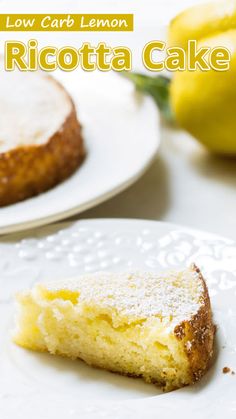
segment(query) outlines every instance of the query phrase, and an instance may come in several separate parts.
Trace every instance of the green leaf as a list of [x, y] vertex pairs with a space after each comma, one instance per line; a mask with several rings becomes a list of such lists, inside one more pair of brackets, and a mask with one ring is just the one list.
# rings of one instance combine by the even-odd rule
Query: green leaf
[[170, 86], [171, 80], [164, 76], [159, 75], [154, 77], [132, 72], [122, 72], [121, 75], [133, 82], [135, 85], [137, 90], [143, 93], [149, 94], [153, 98], [164, 117], [168, 122], [174, 122], [174, 117], [171, 109], [170, 102]]

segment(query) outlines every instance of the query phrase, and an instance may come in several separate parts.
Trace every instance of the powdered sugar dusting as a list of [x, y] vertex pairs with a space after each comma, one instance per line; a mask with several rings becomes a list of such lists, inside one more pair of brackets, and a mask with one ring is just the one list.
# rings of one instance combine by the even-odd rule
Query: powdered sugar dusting
[[71, 111], [72, 106], [67, 94], [59, 85], [42, 72], [19, 72], [21, 71], [7, 72], [3, 70], [0, 72], [1, 76], [0, 103], [0, 154], [20, 146], [37, 145], [43, 144], [60, 129]]
[[121, 314], [132, 318], [141, 319], [156, 316], [163, 318], [174, 319], [178, 321], [190, 319], [197, 312], [203, 301], [204, 285], [199, 273], [192, 267], [181, 272], [172, 271], [161, 275], [145, 272], [118, 273], [104, 273], [102, 272], [84, 276], [74, 279], [49, 284], [46, 288], [50, 291], [69, 290], [79, 292], [79, 303], [91, 304], [106, 309], [115, 309]]

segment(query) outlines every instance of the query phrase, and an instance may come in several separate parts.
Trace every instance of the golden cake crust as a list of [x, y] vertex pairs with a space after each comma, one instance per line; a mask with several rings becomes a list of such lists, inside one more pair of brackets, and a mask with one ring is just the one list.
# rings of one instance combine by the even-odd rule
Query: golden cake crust
[[77, 118], [74, 104], [70, 97], [62, 86], [50, 76], [47, 76], [49, 82], [54, 83], [56, 87], [62, 89], [71, 105], [71, 110], [62, 124], [58, 129], [45, 143], [37, 145], [31, 144], [17, 147], [5, 152], [0, 153], [0, 206], [4, 206], [15, 203], [34, 196], [46, 191], [69, 177], [78, 167], [84, 159], [85, 153], [81, 131], [81, 127]]
[[197, 313], [193, 316], [191, 320], [181, 322], [180, 324], [176, 326], [174, 331], [176, 338], [184, 344], [186, 354], [189, 361], [189, 371], [191, 382], [193, 383], [199, 380], [204, 375], [210, 364], [213, 353], [214, 336], [215, 334], [216, 328], [213, 322], [211, 306], [209, 295], [206, 283], [198, 267], [193, 263], [192, 268], [197, 274], [202, 283], [204, 291], [202, 296], [203, 302]]

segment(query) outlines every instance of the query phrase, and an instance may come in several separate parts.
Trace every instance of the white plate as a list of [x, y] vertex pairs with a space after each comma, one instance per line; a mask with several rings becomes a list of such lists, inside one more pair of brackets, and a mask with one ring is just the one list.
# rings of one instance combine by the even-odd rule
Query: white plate
[[[163, 223], [133, 220], [92, 220], [46, 227], [28, 234], [23, 240], [20, 234], [4, 238], [0, 245], [0, 287], [1, 291], [0, 318], [0, 417], [4, 419], [58, 419], [73, 418], [88, 419], [111, 418], [115, 419], [138, 418], [212, 418], [235, 418], [236, 410], [236, 375], [222, 373], [222, 367], [227, 366], [236, 371], [236, 242], [223, 238], [177, 226]], [[205, 275], [211, 296], [215, 321], [218, 326], [215, 364], [198, 384], [169, 393], [163, 394], [153, 385], [145, 384], [142, 380], [129, 378], [90, 368], [80, 361], [73, 361], [32, 352], [22, 349], [11, 343], [10, 330], [13, 325], [13, 295], [16, 291], [32, 286], [35, 281], [53, 279], [98, 270], [131, 270], [137, 268], [156, 271], [188, 265], [194, 261], [201, 267]]]
[[83, 125], [83, 133], [87, 150], [87, 157], [83, 164], [74, 175], [56, 187], [45, 193], [17, 204], [0, 208], [0, 233], [17, 231], [49, 223], [67, 217], [85, 210], [111, 197], [126, 188], [138, 179], [153, 159], [158, 148], [160, 140], [159, 133], [159, 119], [156, 107], [151, 98], [135, 96], [133, 85], [118, 74], [104, 73], [100, 72], [88, 73], [79, 70], [71, 73], [57, 71], [56, 76], [60, 79], [71, 94], [77, 106], [79, 118]]

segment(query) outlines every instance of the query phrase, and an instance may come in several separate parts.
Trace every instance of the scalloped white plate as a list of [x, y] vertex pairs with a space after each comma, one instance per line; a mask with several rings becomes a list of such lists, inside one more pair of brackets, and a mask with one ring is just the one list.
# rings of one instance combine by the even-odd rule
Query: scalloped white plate
[[[59, 419], [72, 418], [88, 419], [111, 418], [116, 419], [151, 418], [179, 419], [220, 418], [235, 419], [236, 411], [236, 375], [222, 373], [222, 367], [227, 366], [236, 372], [236, 242], [209, 234], [174, 225], [149, 221], [127, 220], [90, 220], [51, 226], [30, 232], [25, 236], [18, 234], [10, 237], [3, 238], [0, 244], [0, 320], [0, 417], [4, 419]], [[156, 271], [188, 265], [194, 260], [203, 270], [210, 291], [215, 321], [218, 327], [214, 364], [206, 375], [198, 384], [169, 393], [164, 394], [154, 385], [145, 384], [142, 380], [124, 377], [92, 368], [79, 361], [72, 361], [48, 355], [31, 352], [18, 347], [11, 342], [10, 331], [13, 326], [14, 307], [13, 302], [13, 294], [19, 290], [31, 287], [35, 281], [40, 281], [71, 276], [81, 273], [99, 270], [123, 270], [142, 269]]]
[[37, 226], [47, 224], [83, 211], [104, 201], [125, 189], [137, 180], [143, 173], [155, 156], [160, 142], [159, 129], [159, 116], [155, 105], [150, 97], [140, 97], [134, 94], [134, 88], [131, 83], [115, 73], [104, 73], [100, 72], [88, 73], [79, 70], [69, 73], [58, 71], [53, 74], [61, 81], [70, 93], [76, 105], [79, 118], [83, 126], [83, 134], [87, 151], [87, 156], [82, 166], [67, 180], [49, 191], [31, 199], [9, 206], [0, 209], [0, 234], [28, 229]]

